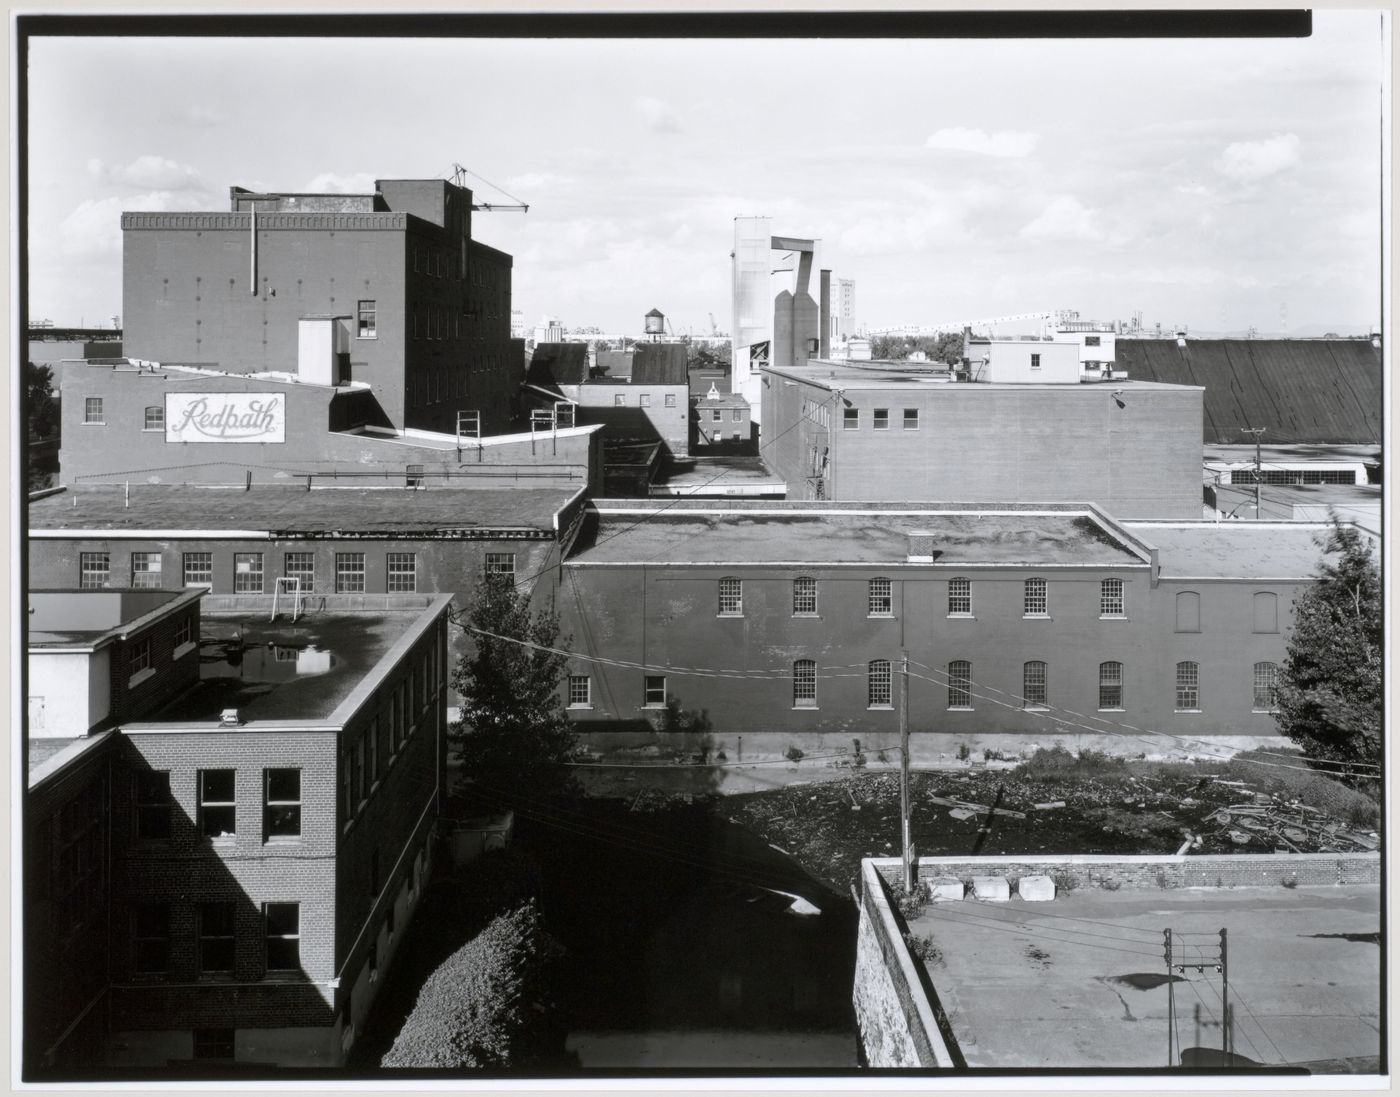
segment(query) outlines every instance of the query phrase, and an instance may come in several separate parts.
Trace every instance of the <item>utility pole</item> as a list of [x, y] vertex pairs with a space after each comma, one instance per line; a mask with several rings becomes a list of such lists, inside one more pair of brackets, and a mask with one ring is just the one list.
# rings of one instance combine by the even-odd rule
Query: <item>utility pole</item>
[[1230, 1056], [1232, 1052], [1231, 1009], [1228, 999], [1228, 970], [1227, 931], [1223, 927], [1220, 931], [1220, 961], [1222, 980], [1221, 996], [1222, 1002], [1222, 1049], [1224, 1053], [1225, 1065], [1229, 1065]]
[[1260, 489], [1262, 476], [1261, 449], [1261, 437], [1267, 428], [1239, 428], [1241, 433], [1254, 435], [1256, 449], [1255, 476], [1255, 515], [1257, 520], [1261, 517], [1260, 508]]
[[909, 786], [910, 763], [908, 703], [908, 656], [906, 651], [901, 653], [902, 659], [901, 682], [901, 698], [899, 720], [901, 759], [901, 774], [900, 779], [902, 856], [903, 880], [906, 893], [912, 894], [915, 886], [915, 866], [911, 840]]
[[1168, 1047], [1167, 1066], [1171, 1068], [1177, 1065], [1175, 1050], [1175, 1031], [1176, 1025], [1175, 1016], [1173, 958], [1173, 947], [1172, 930], [1168, 928], [1163, 930], [1164, 940], [1164, 958], [1166, 966], [1168, 993], [1168, 1010], [1167, 1014], [1168, 1030]]

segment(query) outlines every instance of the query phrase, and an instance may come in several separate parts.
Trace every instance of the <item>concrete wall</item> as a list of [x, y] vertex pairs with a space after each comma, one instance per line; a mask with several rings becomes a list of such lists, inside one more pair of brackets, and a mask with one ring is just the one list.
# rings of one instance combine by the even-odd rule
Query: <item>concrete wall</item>
[[[645, 423], [631, 429], [634, 436], [660, 439], [673, 456], [687, 456], [689, 452], [689, 385], [607, 384], [594, 382], [568, 387], [581, 408], [598, 409], [604, 412], [614, 409], [620, 415], [625, 412], [641, 416]], [[608, 435], [616, 435], [627, 428], [620, 422], [615, 427], [604, 417]], [[580, 422], [601, 421], [581, 414]], [[624, 403], [616, 404], [620, 395]]]
[[110, 671], [109, 652], [106, 648], [90, 653], [31, 652], [27, 660], [29, 673], [28, 690], [29, 721], [26, 733], [32, 738], [69, 738], [83, 735], [107, 715], [109, 703]]

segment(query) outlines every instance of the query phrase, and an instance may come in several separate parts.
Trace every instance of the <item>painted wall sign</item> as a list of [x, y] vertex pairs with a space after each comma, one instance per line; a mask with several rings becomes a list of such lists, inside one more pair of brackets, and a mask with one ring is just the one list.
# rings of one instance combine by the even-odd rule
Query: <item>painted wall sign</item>
[[281, 443], [285, 441], [285, 399], [281, 393], [238, 392], [234, 393], [166, 393], [166, 442]]

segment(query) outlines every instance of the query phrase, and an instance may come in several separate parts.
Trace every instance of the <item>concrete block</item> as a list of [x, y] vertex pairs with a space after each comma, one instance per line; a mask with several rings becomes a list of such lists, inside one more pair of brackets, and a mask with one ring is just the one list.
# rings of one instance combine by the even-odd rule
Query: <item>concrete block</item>
[[973, 876], [972, 881], [973, 894], [976, 899], [987, 901], [1007, 901], [1010, 897], [1010, 891], [1007, 879], [1001, 876]]
[[960, 901], [964, 899], [965, 887], [961, 880], [953, 877], [942, 876], [933, 878], [925, 882], [930, 898], [934, 901]]
[[1044, 875], [1032, 875], [1021, 877], [1018, 882], [1018, 894], [1021, 899], [1027, 901], [1052, 901], [1055, 897], [1055, 884], [1051, 877]]

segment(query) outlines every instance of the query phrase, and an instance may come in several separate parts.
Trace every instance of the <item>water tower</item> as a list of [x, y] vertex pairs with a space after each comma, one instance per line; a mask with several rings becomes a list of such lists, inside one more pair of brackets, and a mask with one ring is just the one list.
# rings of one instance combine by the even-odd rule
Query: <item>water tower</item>
[[657, 309], [653, 308], [644, 316], [644, 334], [649, 341], [659, 342], [665, 337], [666, 323], [664, 314]]

